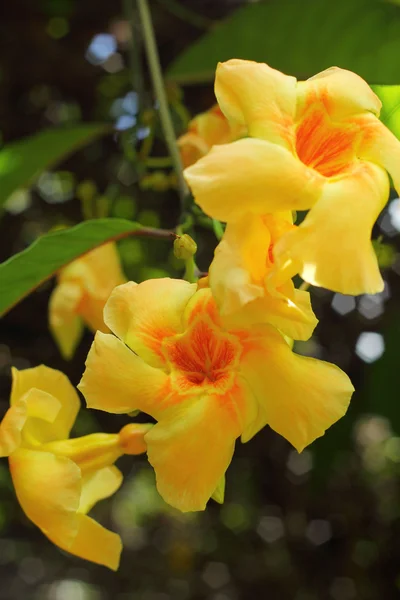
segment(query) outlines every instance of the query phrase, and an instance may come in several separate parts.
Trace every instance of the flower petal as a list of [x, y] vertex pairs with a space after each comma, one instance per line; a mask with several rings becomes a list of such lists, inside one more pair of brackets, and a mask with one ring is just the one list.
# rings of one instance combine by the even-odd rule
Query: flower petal
[[79, 501], [81, 490], [81, 472], [78, 466], [69, 459], [51, 453], [19, 448], [9, 458], [10, 470], [17, 497], [22, 509], [30, 520], [43, 531], [46, 536], [59, 546], [62, 539], [65, 544], [71, 544], [77, 533], [78, 527], [76, 520], [76, 512], [79, 506]]
[[392, 178], [396, 190], [400, 195], [400, 141], [385, 125], [372, 115], [364, 115], [358, 119], [358, 123], [362, 127], [364, 135], [362, 143], [359, 152], [359, 157], [377, 164], [386, 169]]
[[69, 264], [60, 272], [59, 279], [61, 282], [68, 281], [77, 281], [87, 293], [93, 297], [102, 298], [105, 303], [113, 288], [121, 284], [126, 280], [122, 271], [118, 252], [115, 243], [111, 242], [100, 246]]
[[184, 512], [204, 510], [209, 499], [216, 492], [223, 476], [231, 461], [236, 438], [240, 435], [243, 426], [238, 411], [238, 404], [246, 404], [248, 400], [245, 396], [247, 392], [246, 388], [238, 384], [233, 390], [225, 395], [209, 395], [193, 397], [155, 425], [145, 437], [147, 445], [149, 461], [155, 469], [158, 491], [166, 502]]
[[229, 328], [240, 328], [247, 327], [257, 324], [269, 324], [277, 328], [284, 334], [293, 340], [308, 340], [311, 336], [318, 322], [312, 308], [310, 294], [305, 291], [295, 289], [292, 282], [288, 282], [284, 288], [291, 289], [290, 294], [275, 289], [272, 293], [268, 293], [244, 306], [236, 313], [228, 316], [223, 319], [224, 324]]
[[233, 59], [219, 64], [216, 71], [215, 88], [215, 93], [220, 106], [227, 118], [247, 127], [250, 136], [267, 140], [283, 146], [291, 150], [293, 146], [294, 135], [293, 124], [296, 107], [296, 79], [272, 68], [263, 63], [237, 59]]
[[336, 292], [355, 295], [380, 292], [384, 287], [378, 264], [371, 242], [372, 228], [380, 212], [388, 199], [389, 185], [387, 174], [379, 167], [371, 163], [360, 163], [348, 176], [340, 178], [326, 184], [321, 199], [310, 211], [301, 225], [294, 231], [288, 233], [276, 244], [275, 253], [278, 268], [284, 264], [292, 263], [294, 272], [299, 272], [304, 280], [314, 285], [324, 287]]
[[[13, 382], [10, 402], [12, 406], [33, 388], [44, 393], [38, 394], [29, 401], [29, 407], [30, 415], [36, 418], [30, 418], [24, 429], [24, 433], [43, 443], [67, 438], [74, 423], [80, 407], [80, 400], [74, 388], [66, 376], [59, 371], [40, 365], [40, 366], [20, 371], [13, 367], [12, 372]], [[52, 406], [55, 400], [61, 404], [56, 417], [49, 421], [50, 411], [53, 415]]]
[[83, 292], [80, 286], [75, 282], [66, 281], [57, 285], [51, 296], [49, 304], [49, 323], [51, 332], [56, 341], [62, 355], [66, 359], [71, 359], [83, 333], [83, 322], [78, 312], [80, 303], [83, 296]]
[[365, 80], [353, 72], [336, 67], [331, 67], [298, 84], [297, 90], [298, 100], [297, 119], [312, 103], [322, 103], [333, 120], [341, 120], [353, 115], [368, 111], [378, 116], [382, 105], [378, 96], [374, 93]]
[[21, 399], [8, 409], [0, 424], [0, 456], [3, 457], [8, 456], [20, 446], [21, 440], [21, 433], [26, 422], [27, 418], [27, 405], [25, 399]]
[[88, 407], [102, 410], [113, 413], [126, 413], [135, 410], [141, 410], [157, 418], [162, 412], [167, 397], [168, 377], [164, 372], [148, 365], [117, 338], [110, 334], [105, 334], [98, 332], [89, 352], [86, 362], [86, 369], [78, 387], [85, 397]]
[[121, 537], [105, 528], [93, 519], [85, 515], [77, 514], [78, 526], [78, 531], [71, 545], [63, 547], [62, 543], [57, 543], [61, 548], [79, 557], [107, 567], [115, 571], [118, 569], [122, 547]]
[[[71, 460], [51, 453], [24, 449], [18, 449], [9, 459], [11, 473], [16, 493], [22, 509], [30, 520], [55, 544], [61, 548], [77, 556], [108, 567], [115, 570], [118, 566], [121, 544], [120, 538], [83, 514], [77, 514], [80, 498], [82, 481], [79, 467]], [[97, 489], [97, 500], [115, 491], [116, 477], [111, 485], [109, 478], [107, 493], [103, 487], [103, 496]], [[49, 493], [49, 480], [51, 484], [51, 493]]]
[[104, 312], [104, 319], [109, 328], [136, 353], [147, 362], [153, 366], [163, 366], [165, 361], [161, 351], [161, 346], [164, 338], [182, 332], [182, 316], [184, 308], [189, 300], [196, 290], [196, 285], [181, 280], [165, 278], [147, 280], [138, 285], [133, 282], [129, 282], [116, 288], [107, 303]]
[[123, 284], [126, 280], [121, 268], [118, 252], [115, 243], [108, 243], [97, 248], [73, 262], [61, 271], [59, 277], [60, 285], [69, 283], [80, 287], [81, 295], [78, 310], [85, 323], [94, 331], [98, 330], [107, 332], [103, 319], [103, 312], [104, 306], [114, 288], [119, 285]]
[[123, 475], [117, 467], [113, 466], [109, 466], [87, 474], [82, 477], [82, 489], [80, 498], [79, 511], [80, 513], [87, 514], [96, 503], [101, 500], [109, 497], [117, 491], [121, 485], [123, 480]]
[[311, 207], [318, 200], [324, 180], [320, 174], [305, 165], [284, 148], [266, 141], [248, 138], [236, 141], [230, 144], [214, 146], [208, 154], [184, 172], [187, 181], [192, 190], [196, 202], [206, 214], [216, 219], [229, 222], [240, 218], [244, 212], [251, 211], [260, 214], [290, 210], [304, 210]]
[[256, 336], [249, 344], [241, 366], [241, 374], [252, 390], [260, 406], [259, 416], [243, 434], [242, 441], [246, 442], [266, 424], [288, 440], [299, 452], [321, 435], [334, 423], [345, 414], [354, 388], [346, 374], [334, 365], [318, 360], [294, 354], [281, 335], [270, 327], [259, 328]]
[[262, 216], [247, 214], [238, 221], [228, 224], [221, 242], [216, 249], [214, 259], [209, 270], [209, 283], [220, 310], [225, 327], [243, 327], [257, 323], [270, 323], [294, 339], [308, 339], [318, 322], [312, 310], [309, 294], [295, 289], [290, 279], [278, 288], [268, 282], [268, 271], [272, 268], [271, 253], [276, 236], [273, 227], [282, 229], [282, 233], [291, 227], [290, 222], [275, 215], [273, 224]]
[[[19, 449], [10, 456], [9, 461], [12, 478], [17, 496], [22, 509], [30, 520], [57, 546], [77, 556], [108, 567], [115, 570], [118, 566], [121, 544], [119, 536], [109, 531], [85, 515], [76, 513], [79, 507], [82, 482], [80, 469], [75, 463], [67, 458], [47, 452]], [[109, 480], [107, 492], [102, 494], [97, 489], [97, 499], [108, 496], [116, 483], [116, 477], [112, 485]], [[96, 495], [92, 489], [92, 496]]]

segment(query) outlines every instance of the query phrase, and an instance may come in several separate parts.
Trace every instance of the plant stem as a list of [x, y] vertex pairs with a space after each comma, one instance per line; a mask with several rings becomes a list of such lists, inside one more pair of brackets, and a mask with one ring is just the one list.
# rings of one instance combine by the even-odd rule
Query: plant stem
[[188, 194], [188, 189], [184, 179], [181, 159], [176, 140], [173, 124], [169, 110], [168, 103], [163, 81], [152, 21], [147, 0], [137, 0], [137, 3], [143, 30], [145, 47], [154, 89], [158, 101], [161, 124], [167, 145], [171, 156], [178, 181], [178, 187], [182, 212], [185, 204], [185, 199]]
[[135, 22], [137, 17], [135, 7], [133, 3], [135, 0], [123, 0], [123, 7], [125, 18], [130, 25], [131, 35], [131, 39], [129, 45], [129, 67], [131, 78], [132, 89], [137, 93], [137, 107], [139, 116], [143, 105], [143, 97], [144, 89], [142, 68], [140, 56], [140, 29]]
[[224, 229], [220, 221], [216, 220], [217, 219], [212, 219], [212, 224], [214, 233], [218, 241], [220, 241], [221, 240], [224, 233]]

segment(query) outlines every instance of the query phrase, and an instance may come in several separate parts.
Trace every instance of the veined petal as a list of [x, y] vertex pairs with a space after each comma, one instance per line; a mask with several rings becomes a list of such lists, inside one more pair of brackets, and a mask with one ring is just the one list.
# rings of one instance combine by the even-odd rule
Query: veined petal
[[49, 323], [51, 332], [56, 341], [62, 355], [66, 359], [71, 359], [83, 333], [83, 323], [79, 313], [79, 305], [83, 297], [83, 293], [82, 289], [78, 283], [70, 281], [66, 281], [58, 284], [52, 293], [49, 304]]
[[164, 338], [182, 332], [182, 316], [184, 308], [189, 300], [196, 290], [196, 285], [181, 280], [166, 278], [145, 280], [138, 285], [133, 282], [129, 282], [116, 288], [107, 303], [104, 312], [105, 323], [115, 334], [145, 361], [153, 366], [163, 366], [165, 361], [161, 351], [161, 346]]
[[[24, 434], [38, 442], [44, 443], [56, 440], [68, 438], [80, 407], [80, 400], [74, 388], [66, 376], [59, 371], [40, 365], [40, 366], [20, 371], [12, 367], [12, 375], [13, 379], [10, 403], [13, 406], [26, 394], [34, 388], [39, 391], [29, 401], [29, 413], [31, 417], [24, 428]], [[54, 401], [60, 404], [56, 417], [53, 410]], [[54, 420], [48, 420], [52, 413]]]
[[359, 149], [359, 157], [377, 164], [386, 169], [392, 178], [396, 190], [400, 195], [400, 140], [380, 121], [372, 115], [364, 115], [356, 120], [362, 128], [364, 134], [361, 146]]
[[297, 119], [312, 103], [322, 103], [332, 119], [341, 120], [353, 115], [368, 111], [378, 116], [382, 105], [379, 98], [362, 78], [353, 72], [336, 67], [331, 67], [302, 82], [297, 83]]
[[168, 376], [161, 370], [150, 366], [146, 363], [113, 335], [98, 332], [90, 350], [86, 362], [86, 369], [78, 387], [85, 397], [88, 407], [102, 410], [113, 413], [126, 413], [135, 410], [141, 410], [157, 418], [161, 413], [167, 400]]
[[279, 267], [284, 264], [291, 263], [304, 280], [314, 285], [324, 287], [336, 292], [355, 295], [380, 292], [383, 288], [383, 282], [376, 257], [371, 242], [371, 234], [372, 228], [389, 195], [389, 184], [387, 174], [379, 167], [371, 163], [359, 162], [355, 169], [346, 176], [328, 182], [318, 203], [310, 210], [302, 224], [295, 230], [285, 235], [277, 244], [274, 253]]
[[226, 470], [231, 462], [236, 438], [240, 435], [242, 429], [240, 404], [245, 409], [247, 402], [253, 402], [252, 398], [246, 398], [247, 388], [238, 384], [233, 390], [222, 396], [215, 395], [195, 396], [153, 427], [145, 437], [147, 445], [149, 461], [155, 469], [158, 491], [166, 502], [184, 512], [204, 510], [208, 501], [217, 489]]
[[260, 406], [259, 416], [243, 434], [242, 441], [247, 441], [266, 424], [284, 437], [300, 452], [313, 441], [322, 435], [328, 428], [345, 414], [354, 388], [346, 374], [334, 365], [318, 360], [294, 354], [282, 336], [271, 328], [258, 328], [256, 336], [249, 344], [241, 365], [241, 374], [252, 390]]
[[285, 148], [263, 140], [246, 138], [236, 141], [230, 144], [214, 146], [208, 154], [183, 172], [187, 181], [192, 190], [196, 202], [206, 214], [219, 220], [229, 222], [240, 218], [242, 214], [249, 211], [261, 214], [291, 210], [305, 210], [314, 205], [320, 195], [324, 179], [319, 173], [305, 165]]
[[101, 500], [109, 497], [117, 491], [121, 485], [123, 480], [123, 476], [120, 470], [114, 466], [109, 466], [87, 474], [82, 477], [82, 488], [79, 507], [78, 511], [86, 515], [96, 503]]
[[296, 79], [272, 68], [263, 63], [237, 59], [233, 59], [219, 64], [216, 71], [215, 92], [217, 99], [222, 110], [228, 119], [247, 127], [250, 136], [260, 138], [281, 145], [292, 151], [294, 138], [293, 123], [296, 107]]

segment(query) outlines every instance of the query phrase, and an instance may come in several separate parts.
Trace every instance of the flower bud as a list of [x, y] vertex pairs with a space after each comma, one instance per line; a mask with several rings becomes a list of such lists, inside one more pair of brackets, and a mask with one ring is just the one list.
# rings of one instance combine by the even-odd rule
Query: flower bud
[[195, 241], [187, 234], [177, 237], [174, 242], [174, 253], [177, 258], [183, 260], [188, 260], [193, 257], [197, 250], [197, 245]]

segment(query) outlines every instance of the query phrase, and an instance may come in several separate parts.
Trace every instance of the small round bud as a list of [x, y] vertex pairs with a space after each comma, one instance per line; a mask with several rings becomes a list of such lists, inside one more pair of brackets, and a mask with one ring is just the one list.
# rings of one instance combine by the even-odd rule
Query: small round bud
[[187, 234], [177, 237], [174, 242], [174, 253], [177, 258], [183, 260], [188, 260], [193, 257], [197, 250], [197, 243]]
[[147, 448], [144, 439], [145, 434], [152, 428], [153, 424], [140, 424], [130, 423], [122, 428], [119, 434], [120, 445], [123, 452], [129, 455], [137, 455], [146, 452]]

